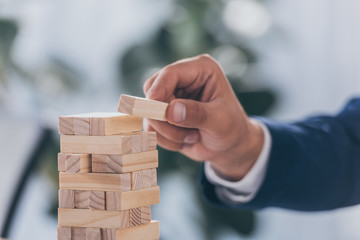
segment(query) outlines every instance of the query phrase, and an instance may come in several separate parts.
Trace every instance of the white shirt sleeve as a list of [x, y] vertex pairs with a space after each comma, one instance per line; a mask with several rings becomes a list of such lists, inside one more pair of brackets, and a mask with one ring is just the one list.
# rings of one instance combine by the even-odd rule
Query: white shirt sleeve
[[205, 162], [205, 175], [209, 182], [216, 185], [215, 190], [218, 197], [223, 201], [227, 203], [232, 205], [246, 203], [252, 200], [255, 196], [263, 182], [266, 172], [269, 157], [271, 148], [272, 141], [270, 133], [266, 125], [260, 121], [256, 120], [260, 125], [264, 132], [264, 144], [261, 152], [257, 160], [245, 177], [239, 181], [233, 182], [234, 181], [229, 181], [221, 177], [216, 173], [212, 167], [210, 162]]

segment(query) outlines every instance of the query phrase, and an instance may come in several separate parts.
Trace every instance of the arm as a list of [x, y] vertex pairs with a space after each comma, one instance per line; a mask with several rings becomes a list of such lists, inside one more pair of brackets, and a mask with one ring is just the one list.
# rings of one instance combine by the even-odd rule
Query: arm
[[[245, 208], [261, 208], [271, 206], [306, 211], [326, 210], [353, 205], [360, 203], [360, 98], [352, 100], [339, 114], [333, 117], [325, 116], [313, 117], [304, 121], [288, 124], [278, 123], [263, 119], [272, 136], [272, 147], [264, 182], [255, 197], [249, 202], [237, 206]], [[220, 203], [215, 191], [215, 186], [208, 182], [204, 176], [202, 179], [205, 196], [214, 203]]]

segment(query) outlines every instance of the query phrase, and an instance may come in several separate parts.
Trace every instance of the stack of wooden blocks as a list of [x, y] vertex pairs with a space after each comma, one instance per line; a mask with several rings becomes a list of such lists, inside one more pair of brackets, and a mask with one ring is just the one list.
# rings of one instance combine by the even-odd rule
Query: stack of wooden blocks
[[[61, 139], [61, 151], [58, 155], [59, 183], [58, 240], [152, 240], [159, 239], [159, 222], [151, 220], [151, 205], [159, 203], [160, 190], [157, 181], [158, 153], [156, 149], [156, 134], [152, 132], [142, 132], [143, 117], [163, 118], [166, 110], [166, 104], [145, 99], [122, 96], [119, 105], [120, 111], [139, 116], [134, 116], [122, 113], [94, 113], [63, 116], [59, 118], [59, 131]], [[135, 102], [142, 102], [146, 105], [136, 105]]]

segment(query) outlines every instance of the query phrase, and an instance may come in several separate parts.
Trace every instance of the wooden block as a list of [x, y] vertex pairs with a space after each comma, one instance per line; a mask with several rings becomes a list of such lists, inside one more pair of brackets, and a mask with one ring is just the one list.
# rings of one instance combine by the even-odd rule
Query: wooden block
[[116, 229], [102, 228], [104, 229], [101, 229], [103, 239], [102, 237], [102, 240], [116, 240]]
[[65, 172], [70, 172], [75, 173], [80, 172], [80, 155], [82, 154], [65, 154], [66, 158], [65, 163]]
[[91, 191], [89, 201], [90, 201], [89, 205], [90, 209], [106, 210], [105, 209], [105, 192], [103, 191]]
[[147, 188], [158, 185], [157, 184], [157, 173], [155, 167], [154, 169], [150, 169], [134, 172], [131, 173], [132, 189], [133, 190]]
[[[102, 136], [106, 135], [105, 132], [105, 119], [96, 117], [92, 118], [90, 118], [90, 135], [95, 136]], [[113, 134], [108, 134], [111, 135]]]
[[86, 173], [91, 172], [91, 155], [89, 154], [83, 154], [81, 158], [80, 159], [80, 173]]
[[90, 191], [75, 190], [75, 208], [80, 209], [89, 209], [89, 205]]
[[92, 157], [92, 172], [97, 173], [122, 173], [122, 167], [119, 162], [117, 157], [121, 158], [121, 155], [112, 155], [97, 154], [93, 154]]
[[130, 209], [157, 204], [160, 202], [160, 189], [158, 185], [154, 187], [127, 192], [113, 191], [106, 191], [106, 210], [125, 210]]
[[80, 227], [72, 227], [71, 230], [71, 240], [82, 240], [86, 239], [86, 228]]
[[144, 206], [146, 207], [142, 207], [131, 209], [130, 210], [130, 227], [148, 223], [151, 221], [151, 207], [149, 206]]
[[130, 209], [130, 227], [137, 226], [141, 224], [141, 207], [138, 208]]
[[116, 174], [87, 173], [78, 173], [76, 174], [59, 172], [59, 181], [60, 189], [86, 190], [95, 191], [130, 191], [131, 187], [130, 173]]
[[89, 117], [75, 117], [73, 118], [74, 124], [74, 134], [77, 135], [90, 135], [90, 121]]
[[101, 234], [101, 229], [99, 228], [86, 228], [86, 240], [100, 240], [102, 239]]
[[123, 229], [118, 229], [116, 232], [116, 240], [152, 240], [159, 239], [160, 235], [159, 226], [159, 222], [157, 221], [152, 221], [152, 222], [129, 228]]
[[143, 206], [145, 207], [141, 207], [141, 224], [149, 223], [151, 220], [151, 206]]
[[71, 237], [71, 227], [66, 227], [58, 226], [57, 229], [57, 239], [60, 240], [69, 240], [73, 239]]
[[81, 173], [86, 173], [91, 171], [91, 155], [89, 154], [64, 154], [66, 155], [65, 166], [65, 171], [68, 172], [72, 173], [76, 173], [80, 172]]
[[142, 136], [142, 151], [147, 151], [156, 150], [157, 140], [156, 136], [156, 132], [144, 132], [144, 134]]
[[121, 113], [115, 112], [100, 112], [98, 113], [89, 113], [61, 116], [59, 119], [59, 133], [62, 135], [85, 135], [102, 136], [115, 135], [125, 133], [141, 131], [142, 129], [142, 118]]
[[126, 167], [143, 164], [150, 163], [158, 163], [158, 152], [157, 150], [153, 150], [151, 151], [143, 152], [134, 154], [122, 155], [120, 161], [119, 159], [120, 164], [124, 167]]
[[74, 204], [75, 197], [74, 196], [74, 190], [61, 190], [61, 188], [58, 192], [59, 202], [59, 207], [62, 208], [74, 208], [75, 205]]
[[97, 113], [90, 115], [90, 125], [91, 127], [90, 131], [90, 135], [97, 136], [103, 136], [120, 134], [125, 133], [141, 131], [143, 126], [142, 118], [121, 113], [115, 113]]
[[142, 135], [142, 132], [137, 132], [135, 133], [130, 133], [127, 135], [100, 136], [92, 136], [70, 135], [60, 135], [61, 147], [61, 153], [75, 153], [98, 154], [122, 154], [131, 153], [131, 135]]
[[65, 172], [65, 168], [66, 154], [62, 153], [58, 153], [58, 171], [61, 172]]
[[63, 116], [59, 117], [59, 129], [58, 127], [59, 134], [64, 135], [73, 135], [74, 133], [74, 120], [73, 118], [69, 116], [70, 117], [61, 117]]
[[121, 203], [121, 209], [126, 210], [124, 209], [129, 209], [139, 207], [153, 205], [160, 203], [160, 190], [159, 186], [155, 186], [149, 188], [132, 191], [126, 192], [120, 192], [122, 202]]
[[96, 154], [92, 155], [92, 172], [107, 173], [121, 173], [137, 171], [147, 169], [154, 168], [158, 168], [158, 153], [157, 149], [152, 151], [142, 152], [133, 154], [119, 155], [104, 155]]
[[117, 192], [111, 191], [113, 192], [106, 192], [106, 198], [105, 196], [106, 202], [106, 210], [120, 210], [121, 208], [121, 194]]
[[[131, 153], [137, 153], [142, 152], [142, 138], [143, 138], [142, 136], [146, 134], [144, 133], [140, 135], [135, 135], [131, 137]], [[146, 142], [145, 143], [146, 145]]]
[[123, 154], [131, 154], [132, 152], [132, 140], [133, 136], [124, 136], [122, 139], [123, 143], [122, 141], [122, 150]]
[[166, 112], [168, 105], [168, 103], [152, 100], [144, 98], [137, 97], [121, 94], [118, 107], [118, 111], [121, 112], [141, 117], [158, 120], [163, 121], [167, 121], [166, 118]]
[[120, 211], [91, 210], [85, 209], [64, 209], [58, 208], [58, 221], [60, 226], [70, 227], [76, 227], [99, 228], [125, 228], [129, 227], [130, 219], [130, 210]]

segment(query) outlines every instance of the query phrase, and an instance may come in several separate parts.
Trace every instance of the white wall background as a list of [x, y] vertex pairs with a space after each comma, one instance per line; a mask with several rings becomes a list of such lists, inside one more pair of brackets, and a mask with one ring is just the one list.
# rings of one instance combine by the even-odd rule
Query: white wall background
[[279, 105], [272, 115], [278, 118], [294, 119], [318, 112], [333, 112], [339, 109], [349, 97], [355, 94], [360, 94], [360, 47], [359, 43], [360, 37], [360, 27], [358, 23], [360, 16], [360, 2], [356, 0], [274, 0], [268, 2], [268, 7], [272, 14], [273, 18], [272, 30], [264, 37], [257, 42], [258, 50], [262, 60], [259, 69], [266, 81], [265, 83], [275, 87], [281, 95]]

